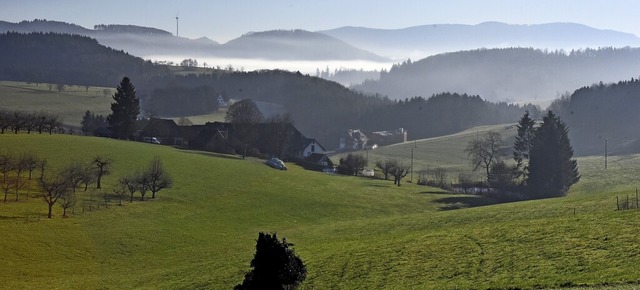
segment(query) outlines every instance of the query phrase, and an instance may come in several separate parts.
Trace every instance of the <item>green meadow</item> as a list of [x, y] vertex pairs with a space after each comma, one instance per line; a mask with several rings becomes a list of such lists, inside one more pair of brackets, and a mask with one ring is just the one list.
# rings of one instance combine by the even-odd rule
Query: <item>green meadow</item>
[[[601, 157], [587, 157], [578, 159], [582, 178], [566, 197], [502, 204], [477, 196], [449, 194], [438, 189], [406, 183], [396, 188], [391, 181], [308, 172], [290, 163], [288, 172], [271, 169], [260, 160], [177, 149], [164, 146], [99, 138], [62, 135], [0, 134], [0, 151], [20, 152], [27, 149], [47, 158], [52, 170], [74, 160], [87, 160], [100, 153], [114, 159], [114, 172], [103, 180], [104, 191], [109, 191], [118, 178], [143, 166], [155, 156], [160, 156], [175, 180], [174, 188], [161, 191], [155, 200], [108, 206], [82, 212], [78, 205], [69, 218], [62, 218], [62, 209], [56, 206], [53, 220], [46, 219], [46, 204], [31, 191], [29, 200], [22, 192], [19, 202], [0, 203], [0, 235], [2, 254], [0, 261], [2, 289], [67, 289], [71, 288], [132, 289], [228, 289], [241, 282], [255, 250], [255, 240], [259, 231], [275, 232], [295, 244], [295, 250], [307, 265], [308, 275], [302, 289], [357, 289], [547, 288], [610, 285], [633, 288], [640, 272], [640, 212], [636, 210], [616, 211], [616, 196], [635, 198], [636, 177], [640, 174], [640, 155], [616, 156], [609, 159], [609, 169], [604, 170]], [[460, 134], [424, 140], [413, 145], [444, 150], [436, 154], [444, 161], [418, 160], [426, 164], [451, 160], [451, 166], [466, 166], [466, 159], [452, 148]], [[80, 193], [85, 198], [102, 194], [91, 189]], [[430, 157], [426, 149], [424, 155], [416, 154], [415, 159]]]
[[[100, 114], [106, 116], [111, 113], [110, 105], [113, 101], [112, 97], [115, 92], [114, 88], [75, 86], [66, 85], [62, 91], [58, 91], [55, 84], [41, 83], [32, 83], [5, 81], [0, 81], [0, 109], [12, 110], [37, 111], [46, 111], [52, 113], [57, 114], [63, 118], [63, 123], [68, 126], [79, 127], [84, 113], [88, 110], [96, 114]], [[208, 114], [190, 116], [186, 116], [194, 124], [204, 124], [207, 122], [224, 121], [226, 113], [225, 108]], [[174, 117], [173, 120], [178, 121], [180, 117]]]
[[110, 105], [113, 100], [112, 97], [116, 90], [112, 88], [76, 86], [65, 85], [63, 91], [58, 91], [55, 84], [39, 83], [31, 83], [4, 81], [0, 81], [0, 109], [32, 111], [45, 111], [57, 114], [61, 116], [65, 125], [79, 127], [84, 113], [88, 110], [97, 114], [108, 115], [110, 112]]

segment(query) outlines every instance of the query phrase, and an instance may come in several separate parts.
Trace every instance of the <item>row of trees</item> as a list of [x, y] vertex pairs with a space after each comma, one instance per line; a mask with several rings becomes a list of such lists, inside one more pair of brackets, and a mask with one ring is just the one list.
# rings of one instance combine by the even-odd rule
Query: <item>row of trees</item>
[[44, 112], [31, 112], [16, 110], [12, 111], [6, 110], [0, 110], [0, 133], [4, 134], [6, 131], [10, 130], [16, 134], [22, 131], [26, 131], [27, 133], [36, 132], [40, 134], [47, 132], [51, 134], [62, 127], [62, 119], [57, 115]]
[[392, 160], [377, 161], [375, 165], [381, 171], [384, 176], [385, 181], [388, 177], [390, 174], [394, 179], [394, 184], [400, 187], [400, 181], [410, 172], [411, 168], [410, 166], [403, 163], [394, 159], [390, 159]]
[[83, 116], [81, 122], [81, 132], [85, 135], [99, 135], [99, 130], [104, 129], [102, 128], [107, 128], [108, 124], [105, 117], [100, 114], [96, 114], [88, 110], [87, 110]]
[[474, 170], [481, 169], [485, 171], [487, 183], [492, 188], [502, 192], [521, 193], [533, 198], [541, 198], [565, 195], [571, 185], [575, 184], [580, 178], [576, 160], [572, 159], [573, 152], [568, 135], [568, 130], [565, 123], [551, 111], [548, 111], [537, 128], [536, 123], [530, 116], [528, 112], [523, 115], [517, 126], [518, 132], [514, 143], [513, 158], [516, 165], [509, 165], [502, 159], [504, 155], [502, 151], [504, 143], [499, 133], [490, 131], [481, 138], [476, 138], [468, 143], [466, 150], [470, 161]]
[[118, 198], [120, 205], [127, 194], [130, 196], [130, 202], [133, 202], [135, 192], [140, 192], [140, 200], [143, 201], [147, 193], [151, 192], [151, 198], [155, 199], [158, 192], [163, 189], [170, 188], [173, 184], [173, 180], [169, 172], [167, 171], [159, 157], [155, 157], [148, 165], [147, 167], [124, 176], [119, 179], [113, 191]]
[[[37, 183], [42, 191], [36, 193], [46, 202], [48, 209], [48, 218], [52, 218], [52, 212], [55, 204], [59, 204], [63, 210], [63, 216], [67, 217], [67, 210], [75, 206], [78, 199], [77, 194], [78, 189], [82, 189], [85, 193], [93, 183], [96, 189], [101, 189], [103, 177], [112, 174], [113, 160], [105, 156], [97, 155], [88, 162], [74, 161], [56, 170], [50, 167], [47, 160], [32, 152], [13, 153], [0, 153], [0, 173], [2, 178], [0, 186], [4, 195], [4, 202], [7, 202], [9, 194], [15, 194], [15, 201], [19, 201], [21, 191], [27, 190], [26, 195], [28, 199], [32, 189], [33, 172], [39, 172]], [[171, 187], [173, 183], [172, 179], [159, 157], [155, 157], [145, 168], [120, 178], [113, 190], [114, 195], [118, 198], [121, 204], [126, 195], [130, 195], [130, 201], [133, 202], [134, 192], [140, 192], [142, 202], [149, 191], [154, 199], [160, 190]]]

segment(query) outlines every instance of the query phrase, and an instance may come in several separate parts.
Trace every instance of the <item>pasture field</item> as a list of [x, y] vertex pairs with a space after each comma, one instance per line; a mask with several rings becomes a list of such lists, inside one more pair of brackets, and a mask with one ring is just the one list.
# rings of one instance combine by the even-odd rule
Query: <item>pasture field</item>
[[65, 86], [63, 91], [58, 91], [55, 84], [39, 83], [30, 83], [6, 81], [0, 81], [0, 109], [32, 111], [45, 111], [56, 114], [62, 117], [64, 124], [68, 126], [79, 127], [84, 113], [88, 110], [97, 114], [108, 115], [111, 111], [110, 106], [115, 89], [111, 88], [76, 86]]
[[[0, 134], [0, 151], [31, 150], [47, 158], [54, 168], [75, 159], [86, 160], [99, 153], [115, 159], [113, 173], [104, 179], [103, 186], [107, 192], [119, 177], [143, 166], [155, 156], [160, 156], [175, 179], [174, 187], [160, 192], [156, 200], [115, 205], [62, 218], [60, 208], [56, 207], [53, 220], [45, 219], [46, 205], [41, 199], [22, 197], [20, 202], [0, 203], [0, 229], [2, 256], [0, 261], [2, 288], [14, 289], [57, 288], [229, 289], [241, 281], [255, 250], [255, 240], [259, 231], [275, 232], [295, 244], [295, 250], [307, 265], [308, 275], [302, 289], [369, 289], [535, 288], [612, 285], [633, 288], [640, 275], [640, 210], [616, 211], [615, 197], [634, 193], [640, 166], [640, 155], [612, 157], [606, 172], [599, 157], [579, 158], [582, 179], [566, 197], [495, 205], [492, 200], [476, 196], [449, 194], [437, 189], [406, 183], [397, 188], [390, 181], [332, 175], [308, 171], [291, 164], [288, 172], [271, 169], [258, 160], [176, 149], [157, 145], [90, 137], [62, 135]], [[439, 155], [457, 155], [455, 150]]]
[[[40, 84], [32, 83], [5, 81], [0, 81], [0, 109], [32, 111], [44, 111], [60, 115], [64, 120], [64, 124], [68, 126], [79, 127], [84, 113], [88, 110], [94, 113], [106, 116], [111, 113], [110, 105], [113, 101], [112, 97], [115, 92], [114, 88], [76, 86], [65, 86], [63, 91], [58, 91], [55, 84], [39, 83]], [[218, 121], [223, 122], [226, 115], [226, 109], [222, 109], [208, 114], [190, 116], [186, 116], [192, 123], [197, 125]], [[181, 117], [174, 117], [173, 120], [178, 121]]]
[[[482, 138], [484, 134], [490, 131], [494, 131], [501, 134], [506, 148], [513, 145], [517, 131], [516, 124], [506, 124], [504, 125], [489, 125], [476, 127], [450, 135], [423, 139], [379, 147], [372, 150], [353, 152], [356, 154], [361, 154], [368, 157], [369, 162], [368, 168], [379, 170], [375, 166], [375, 162], [379, 160], [383, 161], [390, 159], [398, 160], [410, 166], [411, 162], [411, 155], [413, 150], [414, 167], [413, 178], [415, 182], [418, 178], [419, 172], [440, 167], [447, 169], [451, 178], [457, 179], [458, 173], [463, 172], [472, 173], [466, 153], [464, 151], [470, 141], [477, 137]], [[339, 159], [346, 156], [348, 153], [341, 153], [331, 157], [335, 165], [339, 164]], [[475, 176], [479, 179], [484, 178], [481, 170]], [[512, 159], [510, 155], [505, 158], [508, 162]]]

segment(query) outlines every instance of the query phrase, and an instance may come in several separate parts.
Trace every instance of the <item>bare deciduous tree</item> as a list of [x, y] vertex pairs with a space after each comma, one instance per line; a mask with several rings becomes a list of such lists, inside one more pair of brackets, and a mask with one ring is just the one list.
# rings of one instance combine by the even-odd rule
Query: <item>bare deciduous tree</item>
[[97, 184], [96, 188], [101, 190], [101, 180], [103, 176], [111, 174], [110, 173], [111, 166], [113, 162], [110, 158], [98, 155], [93, 159], [93, 163], [94, 167], [96, 170]]
[[152, 192], [152, 198], [156, 198], [156, 193], [165, 188], [171, 187], [173, 183], [172, 179], [168, 171], [164, 167], [160, 158], [156, 156], [150, 163], [147, 169], [144, 174], [147, 178], [148, 189]]
[[3, 182], [8, 182], [8, 173], [12, 171], [14, 162], [13, 159], [14, 159], [13, 155], [12, 155], [8, 153], [0, 153], [0, 171], [3, 175]]
[[118, 182], [118, 184], [119, 184], [129, 192], [130, 196], [130, 203], [132, 203], [134, 194], [138, 189], [137, 178], [135, 175], [126, 175], [128, 176], [121, 177]]
[[144, 172], [138, 172], [136, 175], [136, 180], [137, 188], [141, 195], [141, 201], [144, 201], [144, 198], [146, 194], [149, 190], [149, 185], [150, 179], [149, 175]]
[[398, 161], [396, 160], [387, 160], [383, 161], [377, 161], [375, 164], [377, 168], [379, 168], [384, 175], [384, 180], [388, 179], [389, 174], [393, 174], [394, 168], [398, 165]]
[[69, 191], [68, 183], [64, 178], [50, 179], [45, 176], [40, 180], [40, 185], [44, 192], [42, 196], [43, 200], [47, 203], [48, 207], [48, 218], [52, 219], [52, 209], [55, 204], [62, 195], [67, 191]]
[[469, 157], [474, 171], [482, 167], [485, 169], [487, 180], [489, 179], [491, 166], [496, 161], [500, 160], [500, 154], [499, 150], [502, 145], [503, 147], [503, 141], [500, 133], [493, 131], [488, 131], [481, 140], [477, 138], [469, 142], [465, 151]]
[[68, 190], [63, 191], [59, 198], [58, 203], [63, 209], [63, 217], [67, 217], [67, 209], [74, 207], [77, 201], [76, 197], [76, 193], [71, 190], [66, 189]]
[[[127, 193], [127, 186], [120, 181], [116, 185], [112, 190], [114, 194], [118, 199], [119, 200], [119, 204], [121, 207], [123, 199], [126, 197]], [[134, 191], [135, 193], [135, 189], [134, 187]]]
[[394, 177], [394, 183], [398, 186], [400, 186], [401, 180], [402, 179], [410, 172], [411, 167], [402, 163], [398, 163], [394, 168], [392, 174]]

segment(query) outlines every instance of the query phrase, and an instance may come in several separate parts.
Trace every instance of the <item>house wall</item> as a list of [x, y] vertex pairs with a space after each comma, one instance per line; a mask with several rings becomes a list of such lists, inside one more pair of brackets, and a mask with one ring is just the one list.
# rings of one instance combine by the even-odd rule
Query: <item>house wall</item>
[[311, 155], [313, 153], [319, 153], [324, 154], [325, 152], [319, 144], [316, 144], [318, 143], [314, 141], [312, 142], [304, 148], [302, 157], [307, 157]]

